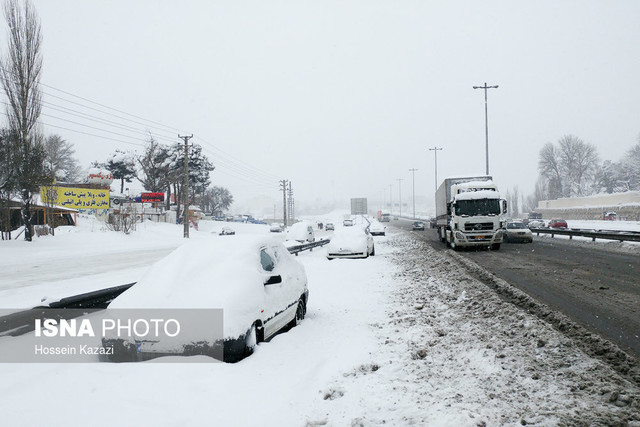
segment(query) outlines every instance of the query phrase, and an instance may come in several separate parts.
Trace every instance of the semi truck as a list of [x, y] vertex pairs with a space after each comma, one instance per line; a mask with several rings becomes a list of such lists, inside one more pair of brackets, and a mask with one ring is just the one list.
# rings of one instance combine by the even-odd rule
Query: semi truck
[[435, 195], [436, 209], [436, 226], [440, 240], [455, 250], [466, 247], [481, 246], [489, 247], [493, 250], [498, 250], [503, 240], [503, 234], [502, 229], [504, 224], [502, 215], [506, 213], [506, 200], [501, 199], [498, 189], [491, 176], [477, 176], [472, 177], [446, 178], [438, 188]]

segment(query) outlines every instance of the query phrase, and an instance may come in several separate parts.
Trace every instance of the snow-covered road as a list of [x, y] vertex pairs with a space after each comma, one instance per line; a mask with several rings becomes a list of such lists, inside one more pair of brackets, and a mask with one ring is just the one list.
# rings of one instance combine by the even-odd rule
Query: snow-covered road
[[[640, 425], [640, 390], [601, 362], [585, 355], [567, 338], [544, 322], [503, 300], [455, 264], [455, 259], [413, 239], [409, 233], [399, 233], [376, 239], [376, 256], [365, 260], [327, 260], [322, 250], [303, 253], [297, 258], [306, 267], [310, 292], [308, 317], [298, 327], [258, 346], [256, 353], [237, 364], [207, 363], [162, 363], [164, 359], [138, 364], [0, 364], [0, 414], [11, 425], [38, 425], [47, 424], [86, 425], [86, 419], [95, 425], [254, 425], [293, 426], [316, 425], [415, 425], [458, 426], [501, 425]], [[104, 279], [121, 280], [118, 265], [109, 273], [101, 273]], [[143, 249], [144, 234], [130, 245]], [[18, 338], [0, 338], [0, 348]], [[139, 269], [122, 269], [130, 275]]]

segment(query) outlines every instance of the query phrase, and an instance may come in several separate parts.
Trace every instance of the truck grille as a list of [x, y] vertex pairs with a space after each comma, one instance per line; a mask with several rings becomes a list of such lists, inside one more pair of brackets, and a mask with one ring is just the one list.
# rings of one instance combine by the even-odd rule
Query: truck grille
[[484, 222], [482, 223], [466, 223], [465, 226], [465, 231], [478, 231], [489, 230], [493, 230], [494, 224], [491, 222]]

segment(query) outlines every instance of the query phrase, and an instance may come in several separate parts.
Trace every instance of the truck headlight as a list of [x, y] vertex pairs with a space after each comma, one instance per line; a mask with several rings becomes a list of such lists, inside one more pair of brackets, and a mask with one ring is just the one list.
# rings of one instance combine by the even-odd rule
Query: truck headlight
[[456, 231], [455, 234], [456, 239], [459, 240], [466, 240], [466, 236], [461, 232], [460, 231]]
[[503, 232], [500, 230], [498, 230], [495, 235], [496, 240], [497, 239], [501, 239], [503, 236]]

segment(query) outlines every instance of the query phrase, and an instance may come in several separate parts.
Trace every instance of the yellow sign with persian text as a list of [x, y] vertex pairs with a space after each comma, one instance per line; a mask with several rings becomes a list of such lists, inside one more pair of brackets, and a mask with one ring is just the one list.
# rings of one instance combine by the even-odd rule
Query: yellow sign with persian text
[[41, 188], [41, 198], [42, 202], [69, 208], [81, 210], [96, 209], [109, 209], [109, 190], [99, 189], [75, 188], [53, 186]]

